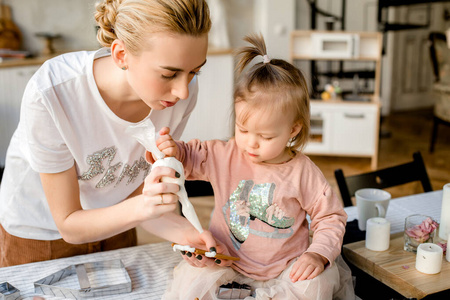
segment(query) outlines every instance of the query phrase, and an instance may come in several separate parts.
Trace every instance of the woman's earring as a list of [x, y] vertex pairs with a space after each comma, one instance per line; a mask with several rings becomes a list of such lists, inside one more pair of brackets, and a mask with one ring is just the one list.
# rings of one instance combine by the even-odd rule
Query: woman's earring
[[127, 66], [123, 66], [121, 69], [125, 71], [126, 70], [129, 68]]

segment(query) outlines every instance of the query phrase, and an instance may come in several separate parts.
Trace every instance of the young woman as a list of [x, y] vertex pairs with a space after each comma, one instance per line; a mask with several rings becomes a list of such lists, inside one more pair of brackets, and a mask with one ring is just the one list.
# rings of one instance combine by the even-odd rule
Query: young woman
[[[167, 168], [156, 168], [150, 172], [151, 166], [145, 162], [145, 149], [132, 137], [125, 132], [128, 126], [150, 118], [156, 127], [171, 126], [174, 137], [179, 138], [196, 103], [198, 91], [197, 74], [206, 62], [208, 35], [211, 25], [208, 7], [205, 0], [105, 0], [97, 6], [95, 17], [99, 28], [97, 38], [103, 48], [97, 51], [68, 53], [45, 62], [28, 83], [23, 97], [20, 122], [9, 146], [0, 194], [0, 267], [8, 266], [136, 245], [136, 232], [134, 228], [139, 224], [157, 235], [183, 244], [200, 243], [203, 248], [216, 245], [208, 231], [200, 237], [185, 219], [173, 213], [177, 206], [178, 185], [159, 182], [162, 176], [176, 176], [175, 172]], [[147, 185], [143, 193], [143, 183], [148, 174]]]
[[[257, 63], [241, 76], [235, 91], [235, 137], [227, 141], [205, 141], [193, 140], [187, 143], [173, 141], [165, 127], [160, 131], [161, 137], [157, 142], [159, 149], [167, 155], [173, 155], [184, 164], [187, 179], [211, 181], [215, 195], [215, 207], [209, 227], [215, 238], [226, 246], [231, 255], [241, 257], [229, 268], [219, 267], [232, 264], [224, 261], [215, 261], [221, 265], [194, 270], [184, 261], [174, 269], [174, 280], [166, 292], [164, 299], [217, 299], [217, 292], [220, 286], [234, 282], [249, 289], [255, 299], [352, 299], [354, 295], [350, 270], [339, 256], [347, 217], [342, 205], [319, 169], [301, 150], [307, 142], [309, 130], [309, 99], [305, 79], [299, 70], [285, 61], [268, 57], [262, 36], [252, 36], [245, 39], [253, 45], [242, 49], [238, 66], [240, 73], [256, 56], [262, 56], [263, 62]], [[310, 242], [309, 229], [315, 232]], [[310, 229], [306, 215], [311, 217]]]

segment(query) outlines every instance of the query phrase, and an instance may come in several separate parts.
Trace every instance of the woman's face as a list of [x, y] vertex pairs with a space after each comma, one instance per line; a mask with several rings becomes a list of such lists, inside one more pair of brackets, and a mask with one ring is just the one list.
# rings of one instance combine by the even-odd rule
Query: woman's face
[[128, 54], [126, 62], [128, 67], [127, 74], [129, 85], [138, 98], [143, 100], [149, 107], [156, 110], [160, 110], [174, 105], [180, 100], [188, 98], [189, 94], [188, 85], [192, 79], [206, 62], [206, 58], [208, 42], [207, 35], [196, 37], [188, 35], [159, 33], [153, 33], [150, 42], [150, 49], [143, 51], [139, 56], [135, 56]]

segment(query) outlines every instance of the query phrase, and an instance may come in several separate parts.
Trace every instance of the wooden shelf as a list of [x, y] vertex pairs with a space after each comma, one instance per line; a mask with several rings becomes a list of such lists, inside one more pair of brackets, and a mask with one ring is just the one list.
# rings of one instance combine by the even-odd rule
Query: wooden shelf
[[[291, 32], [291, 58], [296, 59], [330, 60], [368, 61], [377, 61], [381, 59], [382, 34], [378, 32], [362, 32], [340, 31], [322, 31], [300, 30]], [[357, 37], [355, 56], [338, 56], [340, 55], [325, 57], [318, 55], [322, 49], [316, 49], [318, 45], [314, 43], [314, 36], [322, 35], [326, 42], [328, 37], [330, 46], [333, 47], [332, 43], [332, 38], [335, 37], [335, 41], [344, 40], [350, 36]], [[336, 43], [337, 47], [343, 43]]]
[[371, 101], [354, 101], [338, 99], [332, 99], [326, 101], [311, 99], [311, 124], [312, 128], [310, 140], [304, 152], [308, 154], [337, 156], [370, 157], [372, 170], [377, 168], [379, 129], [380, 101], [380, 87], [382, 34], [378, 32], [325, 31], [311, 30], [296, 30], [291, 33], [290, 58], [293, 64], [297, 60], [312, 61], [336, 61], [375, 62], [373, 94], [359, 94], [360, 96], [369, 98]]

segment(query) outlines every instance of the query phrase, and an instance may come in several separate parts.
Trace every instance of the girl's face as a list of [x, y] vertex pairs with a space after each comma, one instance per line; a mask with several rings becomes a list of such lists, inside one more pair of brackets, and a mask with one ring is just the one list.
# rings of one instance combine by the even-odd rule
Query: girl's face
[[138, 56], [127, 54], [126, 59], [128, 82], [133, 92], [138, 99], [142, 99], [151, 109], [160, 110], [173, 106], [180, 100], [188, 98], [189, 94], [188, 85], [195, 75], [200, 72], [201, 67], [206, 63], [206, 58], [208, 42], [207, 35], [196, 37], [178, 34], [154, 33], [151, 38], [151, 46], [149, 50], [145, 50]]
[[235, 130], [235, 140], [238, 147], [253, 163], [270, 163], [274, 164], [286, 162], [291, 158], [287, 149], [287, 144], [289, 139], [297, 135], [301, 129], [301, 125], [297, 123], [294, 124], [288, 117], [280, 113], [269, 111], [260, 111], [256, 110], [251, 112], [244, 124], [242, 121], [242, 112], [247, 110], [247, 103], [242, 101], [235, 104], [236, 117]]

